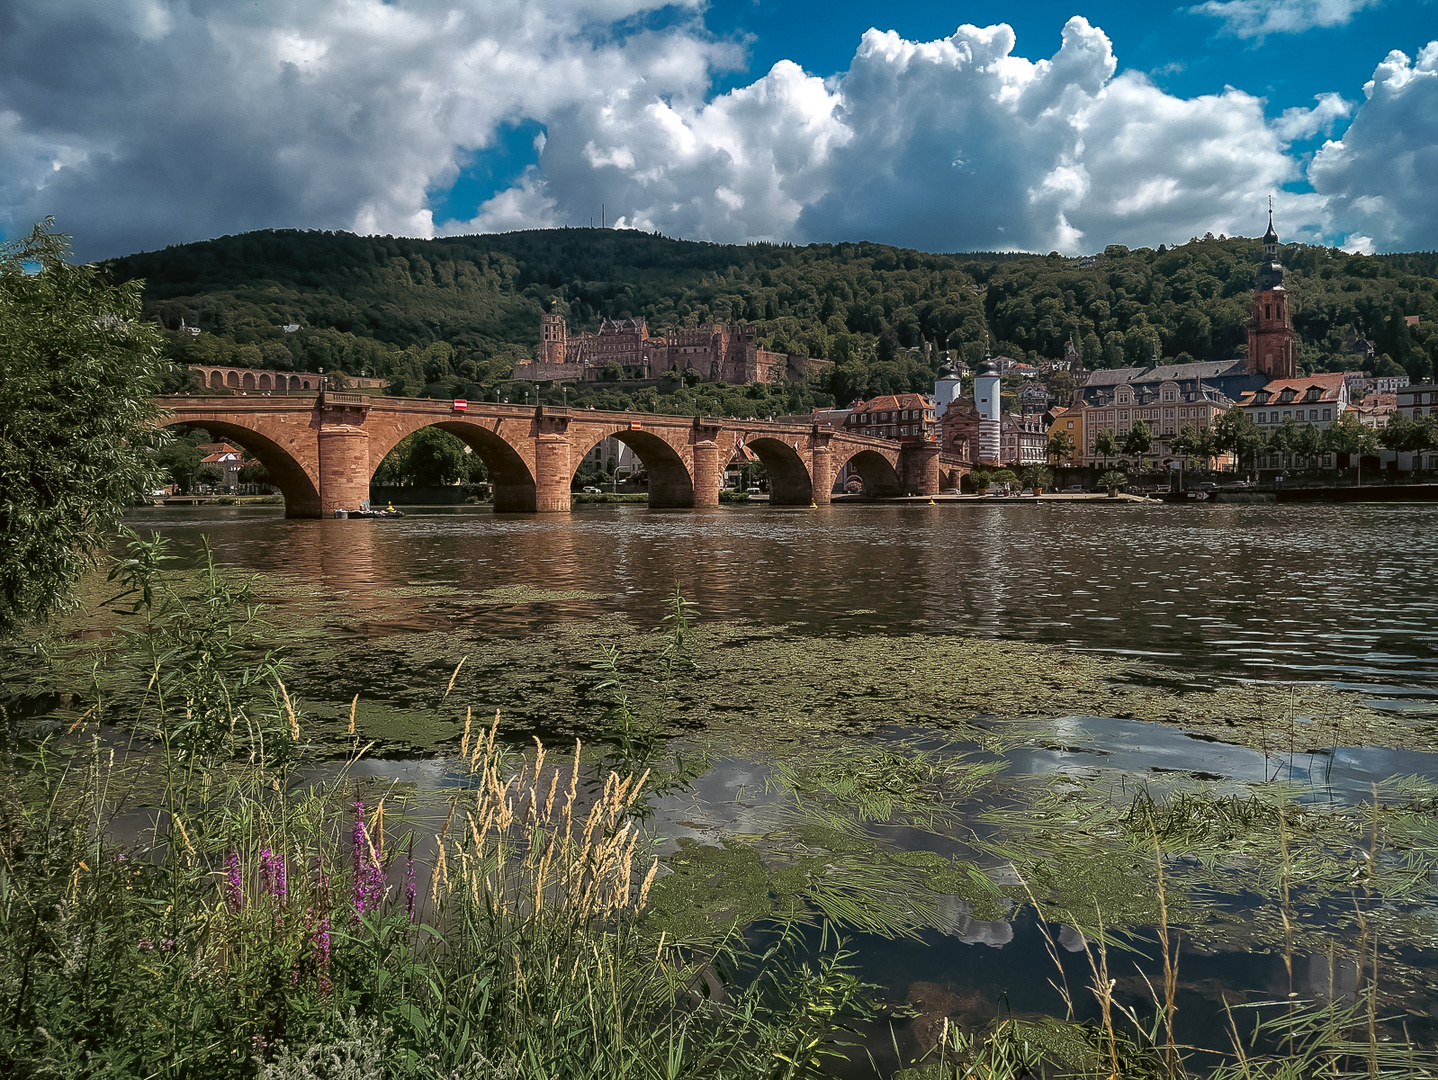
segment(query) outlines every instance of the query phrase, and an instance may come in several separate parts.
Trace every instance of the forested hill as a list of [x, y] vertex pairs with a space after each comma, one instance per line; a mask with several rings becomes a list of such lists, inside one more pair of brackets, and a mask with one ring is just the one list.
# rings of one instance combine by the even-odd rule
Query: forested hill
[[[1031, 255], [939, 255], [867, 243], [738, 246], [688, 242], [629, 230], [567, 229], [421, 240], [313, 231], [261, 231], [116, 259], [107, 264], [115, 279], [145, 278], [147, 310], [167, 328], [171, 354], [178, 360], [389, 374], [407, 394], [493, 387], [509, 377], [515, 357], [533, 353], [543, 304], [557, 299], [573, 330], [593, 329], [603, 317], [644, 316], [653, 330], [706, 320], [758, 322], [763, 341], [780, 350], [806, 352], [835, 362], [813, 391], [839, 400], [931, 385], [938, 343], [979, 359], [991, 334], [996, 352], [1026, 359], [1060, 356], [1068, 339], [1079, 340], [1088, 366], [1107, 367], [1164, 359], [1225, 359], [1240, 355], [1261, 248], [1257, 240], [1204, 238], [1168, 250], [1109, 248], [1095, 260]], [[1291, 245], [1281, 251], [1307, 369], [1334, 370], [1360, 366], [1348, 349], [1354, 333], [1376, 342], [1378, 370], [1426, 378], [1438, 353], [1438, 254], [1353, 256], [1331, 249]], [[178, 333], [181, 321], [206, 333]]]

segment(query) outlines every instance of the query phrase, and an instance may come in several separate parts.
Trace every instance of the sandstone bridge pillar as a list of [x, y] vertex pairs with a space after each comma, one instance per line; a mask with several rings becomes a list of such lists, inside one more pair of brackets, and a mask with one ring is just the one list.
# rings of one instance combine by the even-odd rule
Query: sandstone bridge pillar
[[902, 445], [901, 452], [902, 477], [906, 493], [913, 495], [933, 496], [939, 493], [939, 463], [940, 449], [937, 443], [910, 443]]
[[320, 426], [318, 433], [320, 516], [331, 517], [336, 509], [359, 509], [368, 498], [371, 474], [368, 433], [361, 428], [348, 425]]
[[812, 449], [810, 466], [811, 478], [812, 502], [817, 506], [826, 506], [830, 504], [833, 481], [832, 453], [827, 446], [821, 445]]
[[693, 480], [694, 508], [710, 508], [719, 506], [719, 492], [722, 486], [724, 458], [723, 449], [711, 439], [696, 443], [693, 450]]
[[573, 471], [571, 460], [571, 444], [564, 434], [539, 434], [535, 440], [535, 460], [536, 512], [571, 512], [571, 492], [570, 487]]

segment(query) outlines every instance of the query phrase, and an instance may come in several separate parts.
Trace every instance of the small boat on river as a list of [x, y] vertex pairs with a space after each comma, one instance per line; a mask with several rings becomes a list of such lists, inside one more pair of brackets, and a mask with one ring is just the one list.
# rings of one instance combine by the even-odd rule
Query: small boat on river
[[366, 508], [351, 510], [338, 508], [333, 512], [336, 518], [387, 519], [392, 518], [401, 518], [405, 516], [403, 512], [392, 508], [381, 510]]

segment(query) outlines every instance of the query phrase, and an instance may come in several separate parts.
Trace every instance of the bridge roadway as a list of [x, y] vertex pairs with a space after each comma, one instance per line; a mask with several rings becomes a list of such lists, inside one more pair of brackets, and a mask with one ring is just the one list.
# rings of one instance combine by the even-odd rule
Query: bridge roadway
[[934, 443], [899, 443], [811, 425], [703, 417], [687, 417], [472, 402], [461, 412], [448, 400], [393, 398], [327, 391], [316, 395], [179, 397], [158, 398], [164, 411], [160, 424], [191, 424], [244, 449], [263, 464], [285, 497], [287, 517], [328, 517], [338, 508], [356, 508], [368, 497], [371, 478], [381, 461], [403, 437], [433, 425], [460, 438], [485, 462], [494, 490], [494, 505], [497, 512], [569, 512], [572, 479], [582, 458], [602, 440], [611, 436], [630, 446], [647, 469], [651, 508], [716, 507], [727, 464], [746, 446], [766, 466], [772, 505], [828, 504], [835, 476], [851, 463], [872, 498], [936, 494], [942, 487], [955, 485], [966, 464], [944, 458]]

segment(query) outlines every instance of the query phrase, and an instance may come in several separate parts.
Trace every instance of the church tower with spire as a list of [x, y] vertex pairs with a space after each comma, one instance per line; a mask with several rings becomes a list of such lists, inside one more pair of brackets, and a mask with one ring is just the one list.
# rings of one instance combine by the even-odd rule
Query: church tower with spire
[[1259, 269], [1248, 332], [1247, 371], [1251, 374], [1262, 374], [1270, 380], [1289, 379], [1297, 377], [1298, 335], [1294, 328], [1284, 283], [1284, 269], [1278, 258], [1278, 237], [1273, 224], [1271, 201], [1268, 228], [1263, 238], [1264, 260]]

